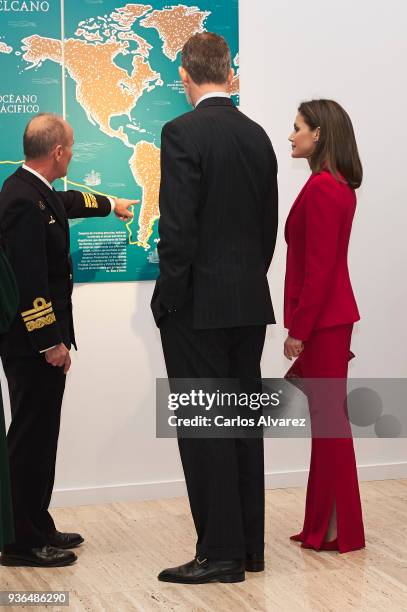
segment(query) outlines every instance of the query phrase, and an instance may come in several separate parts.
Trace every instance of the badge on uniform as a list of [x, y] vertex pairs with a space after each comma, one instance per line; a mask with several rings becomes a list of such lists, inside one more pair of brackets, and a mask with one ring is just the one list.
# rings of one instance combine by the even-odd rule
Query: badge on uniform
[[50, 224], [52, 224], [56, 222], [52, 215], [50, 215], [49, 225]]
[[46, 208], [44, 203], [40, 200], [39, 202], [38, 200], [38, 205], [41, 210], [45, 210], [45, 208]]

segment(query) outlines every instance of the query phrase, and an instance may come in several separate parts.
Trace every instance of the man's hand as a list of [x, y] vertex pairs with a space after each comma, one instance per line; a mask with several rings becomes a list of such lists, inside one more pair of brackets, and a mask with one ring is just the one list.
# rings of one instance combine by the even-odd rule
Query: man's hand
[[121, 198], [114, 198], [115, 205], [114, 212], [117, 217], [122, 220], [126, 221], [133, 218], [134, 214], [128, 209], [133, 206], [141, 201], [139, 200], [132, 200]]
[[284, 355], [290, 360], [293, 358], [297, 358], [302, 351], [304, 347], [303, 342], [292, 337], [288, 336], [284, 344]]
[[61, 343], [45, 352], [45, 357], [48, 363], [53, 366], [60, 367], [64, 367], [64, 374], [66, 374], [70, 368], [71, 364], [71, 360], [69, 351], [65, 345], [66, 344]]

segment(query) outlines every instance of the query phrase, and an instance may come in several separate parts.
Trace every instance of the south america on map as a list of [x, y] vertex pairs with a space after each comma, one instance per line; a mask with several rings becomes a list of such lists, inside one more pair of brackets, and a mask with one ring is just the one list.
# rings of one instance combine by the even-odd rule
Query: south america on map
[[163, 125], [175, 117], [191, 110], [186, 100], [178, 72], [181, 61], [181, 50], [188, 38], [197, 32], [214, 31], [224, 36], [230, 45], [235, 73], [231, 92], [237, 105], [239, 96], [238, 0], [204, 0], [193, 3], [169, 4], [161, 0], [155, 0], [148, 4], [120, 3], [116, 0], [88, 0], [79, 3], [58, 1], [0, 3], [0, 70], [3, 77], [0, 87], [0, 184], [23, 162], [22, 135], [28, 119], [40, 112], [54, 112], [65, 116], [74, 129], [75, 138], [73, 158], [66, 179], [55, 182], [55, 189], [77, 189], [106, 195], [141, 200], [134, 208], [134, 219], [125, 225], [112, 215], [107, 219], [71, 220], [71, 248], [76, 282], [128, 281], [154, 279], [158, 273], [158, 239], [160, 164], [160, 136]]

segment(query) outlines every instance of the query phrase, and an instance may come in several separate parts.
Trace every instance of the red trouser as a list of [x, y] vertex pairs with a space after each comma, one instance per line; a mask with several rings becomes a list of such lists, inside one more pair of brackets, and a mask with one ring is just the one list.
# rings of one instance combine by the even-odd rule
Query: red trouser
[[[318, 550], [324, 541], [335, 502], [336, 504], [338, 540], [338, 548], [341, 553], [365, 547], [364, 531], [354, 449], [343, 401], [346, 393], [346, 382], [353, 324], [349, 324], [314, 331], [309, 339], [304, 344], [304, 349], [296, 363], [304, 379], [336, 379], [313, 384], [311, 380], [305, 382], [309, 405], [313, 435], [310, 468], [307, 491], [304, 525], [301, 533], [293, 537]], [[343, 437], [330, 437], [325, 433], [329, 427]]]

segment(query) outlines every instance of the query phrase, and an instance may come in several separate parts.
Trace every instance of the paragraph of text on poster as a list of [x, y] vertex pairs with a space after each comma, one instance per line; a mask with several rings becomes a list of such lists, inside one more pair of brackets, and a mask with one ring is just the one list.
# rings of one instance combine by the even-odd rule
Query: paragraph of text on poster
[[102, 271], [116, 273], [127, 271], [126, 234], [124, 231], [103, 231], [101, 232], [79, 232], [78, 237], [78, 244], [81, 255], [78, 265], [78, 269], [82, 271]]

